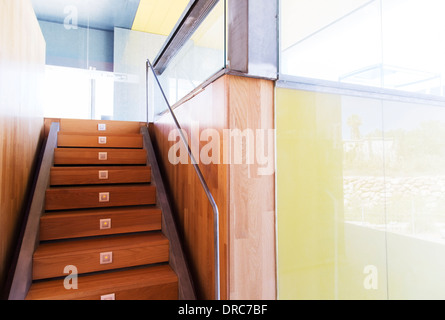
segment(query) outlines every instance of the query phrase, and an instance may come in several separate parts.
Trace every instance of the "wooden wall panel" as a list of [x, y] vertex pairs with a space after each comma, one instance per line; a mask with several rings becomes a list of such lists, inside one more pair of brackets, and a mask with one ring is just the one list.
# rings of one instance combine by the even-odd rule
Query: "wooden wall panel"
[[[168, 141], [169, 134], [175, 127], [171, 115], [167, 114], [155, 123], [154, 129], [157, 153], [160, 158], [160, 164], [165, 171], [166, 186], [171, 192], [179, 228], [182, 233], [186, 252], [189, 258], [191, 270], [197, 291], [198, 299], [214, 299], [214, 285], [213, 212], [211, 207], [192, 165], [188, 164], [171, 165], [168, 158], [169, 149], [176, 143]], [[222, 130], [227, 127], [225, 87], [226, 83], [224, 79], [220, 79], [207, 88], [193, 99], [186, 102], [174, 111], [182, 127], [191, 139], [191, 129], [199, 122], [199, 133], [208, 128], [215, 129], [222, 134]], [[228, 205], [226, 197], [228, 190], [228, 178], [227, 166], [214, 164], [206, 166], [201, 164], [200, 167], [219, 208], [221, 225], [220, 224], [221, 235], [220, 244], [222, 267], [223, 283], [227, 283], [227, 258], [228, 238], [226, 234], [227, 230], [227, 213]], [[223, 285], [223, 291], [227, 292], [227, 285]]]
[[[256, 174], [259, 165], [256, 161], [253, 165], [237, 164], [224, 161], [224, 131], [236, 129], [273, 129], [274, 86], [271, 81], [239, 77], [226, 75], [218, 79], [197, 95], [175, 109], [176, 116], [190, 139], [192, 129], [199, 125], [199, 134], [208, 129], [214, 129], [220, 134], [219, 147], [220, 145], [219, 164], [205, 165], [201, 163], [200, 167], [215, 199], [220, 211], [221, 286], [223, 299], [276, 299], [275, 260], [275, 237], [274, 172], [266, 176]], [[213, 227], [212, 210], [191, 165], [174, 165], [169, 162], [168, 155], [170, 148], [176, 143], [168, 140], [169, 133], [174, 127], [171, 116], [167, 114], [154, 124], [155, 140], [171, 193], [186, 249], [191, 261], [191, 267], [198, 290], [198, 297], [202, 299], [214, 299], [213, 275]], [[200, 150], [209, 142], [201, 141]]]
[[39, 145], [41, 141], [43, 129], [43, 109], [39, 103], [42, 90], [40, 90], [45, 62], [45, 42], [33, 10], [29, 0], [12, 1], [8, 0], [0, 0], [0, 167], [0, 291], [2, 291], [15, 246], [24, 209], [24, 201], [29, 188]]
[[[230, 206], [229, 210], [230, 276], [229, 283], [231, 300], [276, 300], [275, 225], [275, 213], [274, 134], [274, 83], [270, 81], [230, 76], [228, 82], [229, 102], [229, 126], [231, 130], [238, 129], [244, 132], [251, 129], [254, 137], [251, 147], [254, 151], [254, 159], [248, 164], [247, 160], [242, 164], [230, 164], [229, 189]], [[265, 162], [261, 163], [263, 159], [259, 158], [258, 154], [264, 155]], [[259, 139], [257, 134], [263, 135], [264, 143]], [[269, 135], [273, 138], [269, 142]]]

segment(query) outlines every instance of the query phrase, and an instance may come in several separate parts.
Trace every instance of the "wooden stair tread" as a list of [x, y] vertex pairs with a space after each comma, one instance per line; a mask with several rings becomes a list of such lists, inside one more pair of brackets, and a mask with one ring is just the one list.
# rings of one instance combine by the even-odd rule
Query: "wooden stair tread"
[[119, 137], [142, 137], [142, 136], [139, 132], [137, 133], [127, 133], [109, 132], [103, 131], [105, 132], [88, 132], [68, 131], [59, 131], [58, 133], [58, 137], [63, 136], [83, 136], [87, 137], [91, 136], [96, 137], [102, 136]]
[[[150, 206], [143, 206], [141, 207], [135, 206], [131, 207], [85, 210], [55, 212], [50, 212], [43, 215], [40, 220], [40, 240], [42, 241], [106, 235], [161, 230], [162, 226], [162, 213], [159, 208]], [[109, 219], [111, 224], [110, 229], [101, 229], [101, 220]]]
[[[98, 186], [52, 187], [46, 190], [46, 196], [45, 207], [47, 211], [56, 210], [63, 210], [87, 208], [116, 207], [135, 205], [151, 205], [156, 203], [156, 187], [149, 184], [129, 184], [127, 185], [108, 185]], [[99, 198], [101, 193], [109, 193], [109, 201], [105, 202], [100, 202]]]
[[[32, 284], [31, 288], [27, 296], [26, 300], [56, 300], [99, 299], [103, 295], [112, 293], [116, 293], [116, 299], [155, 299], [157, 300], [166, 299], [170, 300], [177, 299], [178, 291], [177, 287], [178, 279], [176, 275], [168, 265], [163, 265], [136, 269], [91, 275], [81, 276], [78, 279], [78, 290], [68, 290], [64, 288], [64, 279], [47, 281]], [[136, 291], [136, 294], [129, 296], [123, 293], [130, 291]], [[144, 291], [136, 290], [136, 289], [146, 288]], [[148, 290], [152, 286], [156, 290]]]
[[[56, 148], [54, 156], [54, 165], [106, 165], [110, 164], [113, 165], [134, 165], [147, 164], [147, 157], [146, 150], [142, 149], [115, 149], [103, 148], [105, 149], [97, 148]], [[102, 160], [98, 157], [100, 153], [106, 153], [106, 160]]]
[[[51, 167], [50, 182], [51, 186], [60, 185], [105, 184], [130, 183], [147, 183], [151, 181], [151, 166], [130, 166], [126, 167], [122, 166], [111, 166], [109, 167]], [[100, 172], [106, 171], [106, 178], [101, 177]]]
[[50, 219], [54, 217], [72, 216], [93, 215], [97, 215], [122, 214], [128, 214], [134, 212], [139, 212], [147, 214], [154, 212], [159, 212], [162, 210], [156, 206], [125, 206], [127, 207], [105, 208], [81, 209], [77, 210], [63, 211], [53, 211], [47, 212], [42, 215], [41, 219]]
[[148, 244], [152, 246], [164, 245], [168, 244], [168, 240], [165, 236], [158, 232], [159, 233], [153, 233], [138, 235], [126, 235], [93, 239], [76, 240], [70, 241], [55, 242], [41, 243], [34, 253], [34, 259], [39, 259], [51, 256], [60, 256], [69, 255], [75, 252], [88, 252], [100, 250], [105, 251], [108, 249], [117, 248], [122, 249], [135, 247]]
[[[60, 132], [83, 132], [90, 133], [94, 132], [101, 133], [137, 134], [140, 133], [140, 129], [144, 124], [139, 122], [127, 121], [100, 120], [99, 120], [60, 119]], [[106, 124], [106, 131], [98, 131], [98, 124]]]
[[[107, 132], [93, 134], [89, 133], [85, 133], [58, 132], [58, 147], [77, 147], [100, 148], [118, 148], [141, 149], [143, 146], [143, 139], [141, 134], [127, 134], [105, 133]], [[106, 138], [101, 143], [100, 137]]]
[[[168, 262], [169, 258], [169, 244], [168, 239], [159, 232], [147, 234], [114, 236], [103, 238], [91, 239], [73, 240], [58, 242], [41, 243], [34, 254], [33, 261], [33, 279], [36, 280], [62, 277], [66, 266], [73, 265], [77, 267], [80, 274], [131, 267], [140, 266], [158, 263]], [[108, 263], [101, 263], [101, 255], [112, 259]]]

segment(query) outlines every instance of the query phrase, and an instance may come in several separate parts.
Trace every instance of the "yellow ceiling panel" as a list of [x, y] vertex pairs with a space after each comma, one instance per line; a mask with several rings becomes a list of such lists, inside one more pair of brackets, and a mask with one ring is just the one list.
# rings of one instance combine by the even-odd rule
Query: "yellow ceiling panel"
[[141, 0], [135, 18], [133, 25], [132, 30], [163, 35], [168, 36], [173, 28], [176, 24], [190, 0]]

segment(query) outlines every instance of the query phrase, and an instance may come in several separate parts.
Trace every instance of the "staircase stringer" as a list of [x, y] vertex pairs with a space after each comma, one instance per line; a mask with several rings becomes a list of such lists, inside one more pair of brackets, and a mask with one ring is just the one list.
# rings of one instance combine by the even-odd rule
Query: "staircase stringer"
[[173, 211], [168, 198], [167, 193], [162, 177], [159, 165], [156, 156], [148, 128], [144, 125], [141, 129], [141, 133], [143, 137], [144, 148], [147, 150], [147, 160], [150, 164], [152, 169], [152, 179], [157, 191], [157, 200], [162, 212], [162, 228], [163, 232], [170, 241], [170, 267], [174, 270], [178, 277], [179, 297], [180, 300], [197, 300], [196, 295], [191, 274], [181, 242], [177, 226], [173, 215]]
[[32, 283], [32, 276], [33, 254], [39, 242], [39, 229], [40, 219], [45, 210], [45, 194], [46, 190], [49, 185], [50, 175], [50, 171], [54, 161], [54, 151], [57, 146], [58, 136], [60, 125], [58, 122], [53, 122], [50, 127], [50, 130], [44, 146], [43, 156], [40, 164], [37, 169], [38, 170], [36, 183], [34, 189], [31, 193], [32, 195], [29, 213], [27, 216], [26, 226], [21, 240], [20, 248], [15, 266], [8, 298], [10, 300], [25, 300], [27, 294]]

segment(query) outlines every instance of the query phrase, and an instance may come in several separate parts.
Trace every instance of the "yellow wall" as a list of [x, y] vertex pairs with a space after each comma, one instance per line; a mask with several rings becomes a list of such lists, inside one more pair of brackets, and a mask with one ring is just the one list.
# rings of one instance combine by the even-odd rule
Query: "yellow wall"
[[380, 245], [385, 238], [380, 235], [351, 239], [356, 231], [343, 223], [343, 155], [342, 132], [342, 96], [277, 88], [276, 96], [277, 162], [277, 207], [278, 299], [344, 299], [349, 298], [368, 299], [385, 297], [386, 289], [385, 277], [380, 277], [379, 290], [366, 290], [363, 285], [365, 278], [363, 271], [368, 264], [377, 265], [380, 271], [385, 268], [384, 251]]
[[445, 133], [445, 108], [435, 105], [328, 94], [276, 88], [277, 169], [277, 227], [278, 295], [280, 299], [445, 299], [444, 277], [445, 261], [445, 216], [443, 209], [445, 202], [445, 141], [441, 138]]
[[[335, 176], [341, 168], [340, 164], [333, 161], [323, 161], [323, 154], [326, 160], [338, 158], [333, 147], [332, 134], [318, 130], [330, 130], [326, 126], [331, 120], [340, 117], [338, 101], [335, 97], [282, 89], [277, 89], [277, 99], [276, 126], [277, 132], [277, 188], [278, 258], [279, 299], [317, 298], [332, 298], [334, 262], [333, 234], [334, 204], [329, 195], [339, 198], [341, 192], [335, 182]], [[328, 108], [321, 113], [323, 105]]]

